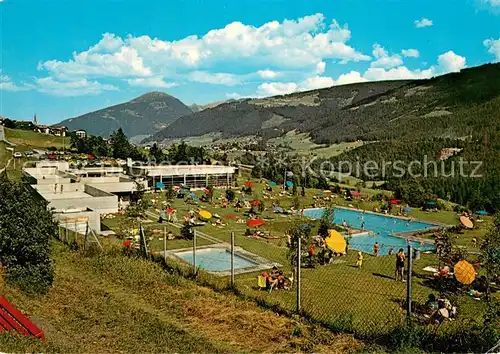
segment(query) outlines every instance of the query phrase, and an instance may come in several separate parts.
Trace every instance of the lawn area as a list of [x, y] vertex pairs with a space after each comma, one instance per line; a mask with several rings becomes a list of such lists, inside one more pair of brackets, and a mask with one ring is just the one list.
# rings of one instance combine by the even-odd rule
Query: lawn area
[[10, 158], [12, 158], [12, 152], [6, 149], [7, 146], [6, 145], [4, 142], [0, 142], [0, 169], [6, 168], [5, 167]]
[[69, 147], [70, 142], [68, 137], [59, 137], [51, 135], [43, 134], [37, 132], [25, 130], [5, 128], [5, 134], [8, 141], [17, 145], [22, 145], [29, 148], [48, 148], [50, 147], [63, 148], [64, 146]]
[[331, 353], [343, 353], [361, 349], [364, 345], [349, 335], [334, 335], [325, 329], [283, 316], [277, 316], [271, 311], [261, 309], [253, 302], [245, 301], [232, 294], [216, 292], [177, 275], [168, 274], [158, 264], [135, 258], [129, 258], [116, 253], [105, 255], [85, 257], [54, 240], [55, 281], [52, 287], [45, 296], [30, 297], [9, 286], [0, 289], [10, 302], [26, 314], [44, 330], [47, 340], [42, 341], [5, 333], [0, 334], [0, 348], [6, 352], [51, 352], [74, 353], [126, 352], [213, 353], [256, 352], [298, 352], [307, 351]]
[[[395, 263], [394, 256], [374, 257], [366, 253], [362, 269], [355, 268], [357, 251], [350, 251], [347, 256], [338, 258], [331, 264], [310, 269], [305, 267], [302, 272], [302, 308], [304, 313], [317, 320], [361, 334], [376, 335], [386, 332], [404, 322], [406, 314], [404, 307], [406, 296], [406, 284], [394, 281]], [[285, 231], [295, 222], [300, 222], [301, 215], [286, 216], [275, 214], [270, 210], [273, 203], [277, 203], [285, 209], [291, 208], [294, 199], [289, 196], [279, 196], [277, 189], [272, 195], [274, 199], [264, 199], [262, 184], [255, 180], [254, 193], [247, 198], [262, 200], [267, 209], [258, 216], [266, 220], [261, 230], [271, 233], [273, 239], [256, 239], [245, 236], [246, 224], [235, 222], [234, 217], [245, 218], [242, 213], [238, 213], [232, 208], [214, 207], [225, 189], [216, 190], [213, 203], [186, 204], [183, 199], [175, 199], [169, 203], [178, 211], [179, 223], [188, 210], [205, 209], [220, 216], [226, 226], [206, 225], [197, 229], [213, 238], [229, 243], [231, 232], [235, 232], [235, 245], [281, 265], [286, 275], [290, 275], [292, 271], [286, 245]], [[242, 294], [258, 299], [270, 305], [278, 305], [293, 312], [296, 300], [294, 291], [275, 291], [271, 293], [256, 290], [258, 272], [242, 273], [236, 276], [236, 286]], [[423, 271], [426, 266], [436, 267], [438, 263], [436, 254], [422, 254], [421, 259], [414, 262], [412, 291], [413, 301], [423, 304], [430, 293], [439, 294], [430, 286], [433, 284], [432, 275]], [[164, 229], [173, 231], [174, 235], [179, 235], [179, 225], [165, 224], [161, 225], [156, 222], [160, 212], [159, 208], [165, 200], [163, 193], [153, 193], [148, 195], [154, 205], [149, 211], [149, 221], [143, 224], [147, 235], [152, 235], [151, 248], [155, 251], [161, 251], [163, 247], [162, 234]], [[458, 296], [452, 300], [459, 307], [464, 320], [481, 316], [484, 304], [466, 296]], [[434, 212], [425, 212], [415, 209], [411, 213], [412, 217], [426, 221], [431, 221], [454, 225], [458, 224], [458, 219], [455, 213], [446, 211]], [[457, 244], [467, 247], [471, 252], [478, 252], [477, 248], [472, 248], [472, 238], [484, 236], [491, 219], [486, 217], [484, 222], [477, 224], [477, 229], [467, 230], [462, 234], [458, 235]], [[379, 203], [368, 200], [345, 201], [340, 197], [335, 197], [331, 200], [335, 205], [348, 206], [371, 210]], [[305, 197], [300, 198], [301, 207], [309, 207], [314, 201], [313, 197], [320, 190], [308, 189]], [[167, 249], [192, 247], [192, 241], [174, 240], [167, 243]], [[116, 229], [120, 222], [119, 218], [103, 222], [111, 229]], [[444, 331], [460, 325], [460, 320], [443, 326], [440, 330]], [[199, 236], [197, 245], [202, 246], [214, 242]], [[381, 191], [366, 189], [366, 195], [372, 195]], [[220, 284], [221, 280], [212, 276], [214, 284]], [[195, 192], [200, 197], [204, 192]], [[315, 234], [317, 222], [312, 232]], [[239, 180], [239, 184], [243, 185], [243, 180]], [[236, 197], [242, 196], [237, 192]]]

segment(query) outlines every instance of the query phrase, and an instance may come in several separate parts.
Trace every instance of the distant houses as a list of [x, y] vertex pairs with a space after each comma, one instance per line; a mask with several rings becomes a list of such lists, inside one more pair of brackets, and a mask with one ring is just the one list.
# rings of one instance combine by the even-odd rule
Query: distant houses
[[38, 124], [36, 113], [32, 121], [27, 121], [13, 120], [0, 116], [0, 124], [8, 128], [24, 130], [28, 130], [36, 132], [43, 134], [52, 135], [61, 137], [65, 137], [68, 132], [68, 128], [64, 126], [54, 126], [42, 125]]
[[86, 138], [87, 134], [85, 130], [80, 130], [82, 129], [78, 130], [75, 133], [77, 137], [82, 139]]

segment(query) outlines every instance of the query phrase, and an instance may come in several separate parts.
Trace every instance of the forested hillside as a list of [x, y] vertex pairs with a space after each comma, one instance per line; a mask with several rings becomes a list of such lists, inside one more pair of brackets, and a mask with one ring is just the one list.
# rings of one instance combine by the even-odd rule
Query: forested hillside
[[261, 99], [252, 99], [224, 104], [179, 119], [153, 136], [150, 140], [160, 141], [171, 138], [201, 135], [212, 132], [220, 132], [225, 136], [260, 135], [266, 137], [279, 135], [295, 129], [300, 132], [309, 133], [316, 143], [331, 143], [340, 141], [371, 140], [412, 137], [458, 137], [467, 136], [490, 129], [493, 121], [499, 119], [494, 99], [500, 95], [500, 64], [489, 64], [426, 80], [360, 83]]

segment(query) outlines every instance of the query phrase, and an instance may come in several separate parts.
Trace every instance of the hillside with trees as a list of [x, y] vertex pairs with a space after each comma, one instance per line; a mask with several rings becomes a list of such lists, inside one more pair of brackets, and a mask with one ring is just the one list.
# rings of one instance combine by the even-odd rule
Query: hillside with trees
[[219, 132], [227, 137], [234, 136], [257, 135], [268, 137], [278, 136], [292, 130], [310, 134], [315, 143], [333, 143], [342, 141], [371, 140], [411, 137], [462, 137], [488, 130], [499, 119], [497, 105], [494, 101], [500, 94], [500, 63], [465, 69], [460, 72], [425, 80], [376, 82], [360, 83], [261, 99], [249, 99], [225, 104], [180, 118], [148, 140], [161, 142], [166, 139], [201, 135], [209, 133]]

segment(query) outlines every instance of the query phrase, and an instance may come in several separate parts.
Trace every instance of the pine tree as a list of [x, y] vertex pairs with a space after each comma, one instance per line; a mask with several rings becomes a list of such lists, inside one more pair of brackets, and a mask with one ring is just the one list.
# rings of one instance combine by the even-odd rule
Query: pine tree
[[53, 220], [52, 213], [46, 209], [46, 202], [34, 198], [34, 197], [26, 185], [10, 181], [5, 172], [0, 175], [0, 264], [5, 267], [7, 282], [19, 286], [21, 290], [31, 293], [45, 293], [52, 285], [54, 274], [51, 256], [51, 249], [50, 238], [57, 236], [57, 225]]

